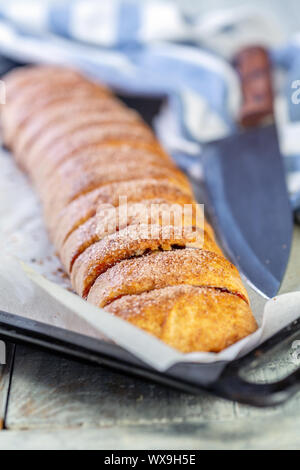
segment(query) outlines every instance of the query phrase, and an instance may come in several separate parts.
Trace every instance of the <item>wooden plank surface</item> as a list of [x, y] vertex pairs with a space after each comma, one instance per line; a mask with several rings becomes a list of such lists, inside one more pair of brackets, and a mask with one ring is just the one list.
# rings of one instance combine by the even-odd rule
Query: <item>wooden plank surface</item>
[[[8, 430], [0, 435], [0, 448], [115, 449], [145, 448], [154, 449], [212, 449], [281, 448], [300, 449], [300, 393], [283, 407], [260, 410], [217, 399], [204, 394], [197, 397], [177, 392], [133, 378], [129, 378], [100, 368], [82, 364], [39, 352], [32, 348], [18, 346], [12, 383], [6, 426]], [[282, 360], [275, 359], [252, 375], [252, 379], [261, 381], [272, 380], [280, 375], [292, 361], [288, 352]]]
[[203, 424], [156, 424], [149, 426], [122, 426], [103, 428], [87, 428], [64, 430], [33, 430], [20, 432], [16, 431], [2, 431], [0, 438], [0, 450], [7, 449], [43, 450], [47, 449], [64, 450], [91, 450], [96, 449], [113, 450], [144, 449], [169, 450], [211, 450], [220, 449], [226, 450], [230, 449], [237, 450], [267, 449], [276, 450], [300, 450], [299, 421], [292, 415], [283, 416], [278, 422], [277, 417], [266, 417], [260, 420], [256, 419], [241, 419], [229, 422], [216, 421]]
[[[139, 379], [126, 377], [108, 370], [57, 357], [28, 347], [18, 346], [17, 350], [8, 411], [6, 419], [6, 427], [11, 430], [40, 429], [48, 430], [74, 428], [101, 428], [127, 426], [173, 425], [178, 424], [203, 426], [212, 423], [228, 423], [229, 428], [239, 419], [247, 419], [253, 424], [254, 418], [263, 421], [267, 418], [277, 418], [280, 423], [289, 414], [293, 415], [300, 437], [300, 394], [283, 406], [266, 410], [254, 409], [211, 397], [204, 393], [197, 397], [167, 389], [161, 386], [145, 382]], [[285, 355], [281, 353], [273, 357], [271, 362], [252, 373], [251, 379], [263, 382], [277, 379], [284, 375], [293, 365], [291, 353], [288, 348]]]
[[232, 403], [221, 400], [217, 400], [204, 394], [199, 397], [189, 396], [139, 379], [126, 377], [101, 368], [82, 364], [53, 356], [47, 353], [42, 353], [32, 348], [18, 346], [15, 363], [15, 371], [12, 382], [10, 397], [10, 403], [6, 423], [8, 429], [61, 428], [84, 427], [105, 427], [110, 426], [164, 423], [196, 422], [200, 423], [216, 419], [235, 419], [235, 407]]

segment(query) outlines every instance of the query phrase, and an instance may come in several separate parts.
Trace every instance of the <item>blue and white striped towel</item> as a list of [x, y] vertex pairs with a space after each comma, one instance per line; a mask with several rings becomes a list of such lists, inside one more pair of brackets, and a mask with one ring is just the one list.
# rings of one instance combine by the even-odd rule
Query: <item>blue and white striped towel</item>
[[76, 65], [89, 74], [105, 82], [117, 90], [138, 93], [142, 95], [163, 95], [168, 97], [167, 104], [156, 122], [159, 137], [180, 165], [189, 172], [197, 172], [201, 144], [225, 136], [234, 131], [241, 98], [238, 78], [230, 65], [230, 59], [235, 50], [245, 44], [261, 43], [269, 46], [276, 67], [279, 72], [277, 104], [277, 113], [291, 199], [295, 208], [300, 208], [300, 103], [300, 81], [300, 38], [300, 34], [286, 42], [282, 31], [274, 19], [255, 10], [242, 9], [215, 13], [204, 18], [188, 18], [173, 3], [156, 1], [146, 2], [135, 0], [43, 0], [1, 0], [0, 5], [0, 53], [23, 62], [52, 62]]

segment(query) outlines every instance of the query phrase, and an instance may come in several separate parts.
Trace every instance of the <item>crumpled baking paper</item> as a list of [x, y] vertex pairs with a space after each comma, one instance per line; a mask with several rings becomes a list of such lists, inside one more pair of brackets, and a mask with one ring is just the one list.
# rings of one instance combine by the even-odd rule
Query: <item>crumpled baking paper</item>
[[[40, 205], [28, 180], [16, 166], [10, 154], [2, 150], [0, 156], [0, 310], [93, 337], [115, 342], [157, 370], [164, 371], [179, 363], [193, 363], [206, 364], [203, 368], [199, 367], [199, 373], [204, 375], [200, 379], [203, 384], [213, 375], [221, 373], [223, 366], [227, 362], [242, 356], [300, 316], [300, 292], [286, 294], [269, 301], [262, 297], [249, 287], [249, 292], [254, 313], [259, 325], [258, 331], [219, 354], [203, 353], [183, 354], [169, 347], [154, 337], [103, 310], [89, 304], [71, 291], [69, 281], [63, 272], [59, 261], [45, 231]], [[296, 234], [285, 290], [300, 290], [300, 229]], [[211, 370], [208, 374], [208, 364]]]

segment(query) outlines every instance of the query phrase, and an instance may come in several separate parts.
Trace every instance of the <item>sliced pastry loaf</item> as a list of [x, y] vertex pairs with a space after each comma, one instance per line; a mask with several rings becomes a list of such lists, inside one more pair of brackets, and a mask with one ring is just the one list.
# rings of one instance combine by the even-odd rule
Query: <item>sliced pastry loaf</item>
[[1, 108], [1, 126], [5, 143], [13, 152], [19, 165], [28, 175], [34, 184], [42, 202], [47, 228], [75, 291], [89, 302], [141, 328], [182, 352], [205, 351], [218, 352], [255, 331], [257, 326], [250, 308], [248, 295], [237, 270], [223, 255], [215, 240], [213, 229], [204, 219], [203, 209], [197, 205], [187, 178], [180, 172], [161, 146], [152, 131], [135, 111], [130, 110], [104, 86], [82, 76], [78, 71], [58, 66], [35, 66], [19, 68], [5, 77], [7, 101]]

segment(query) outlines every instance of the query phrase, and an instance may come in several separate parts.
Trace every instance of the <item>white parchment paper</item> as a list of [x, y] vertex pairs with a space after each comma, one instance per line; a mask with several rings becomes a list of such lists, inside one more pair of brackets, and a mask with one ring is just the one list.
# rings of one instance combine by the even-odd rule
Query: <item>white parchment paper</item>
[[[268, 302], [249, 287], [249, 293], [255, 315], [260, 327], [257, 332], [219, 354], [196, 353], [185, 355], [174, 350], [155, 338], [116, 317], [89, 304], [71, 292], [69, 281], [64, 273], [46, 234], [38, 200], [25, 176], [17, 168], [10, 154], [2, 150], [0, 156], [0, 309], [4, 311], [97, 338], [115, 342], [158, 370], [163, 371], [180, 362], [193, 362], [205, 364], [221, 373], [220, 363], [232, 360], [243, 355], [293, 321], [300, 317], [300, 292], [285, 294]], [[292, 254], [291, 263], [287, 276], [287, 284], [295, 289], [300, 288], [300, 259], [294, 259], [299, 255], [300, 237], [298, 232]], [[202, 369], [202, 383], [206, 382], [207, 367]]]

